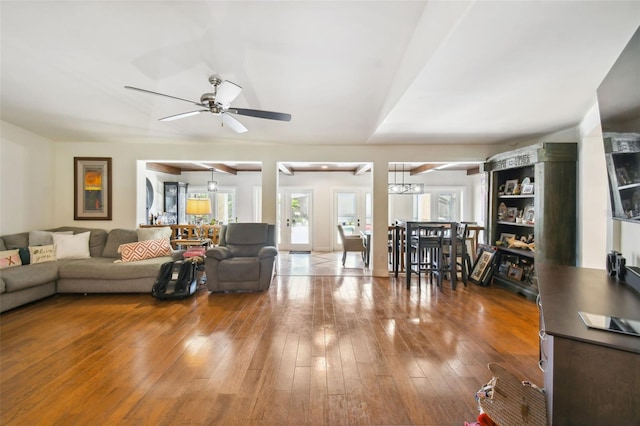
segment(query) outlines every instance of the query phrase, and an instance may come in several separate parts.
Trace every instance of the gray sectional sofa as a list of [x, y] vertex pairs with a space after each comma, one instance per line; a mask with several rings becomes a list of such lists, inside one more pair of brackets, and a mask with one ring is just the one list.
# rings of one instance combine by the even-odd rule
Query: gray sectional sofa
[[[157, 276], [161, 263], [182, 258], [182, 251], [176, 251], [171, 255], [130, 262], [116, 262], [121, 258], [117, 248], [122, 244], [138, 242], [137, 230], [117, 229], [111, 230], [83, 228], [79, 227], [61, 227], [47, 231], [59, 232], [70, 231], [74, 234], [90, 231], [89, 242], [90, 258], [76, 259], [62, 259], [48, 262], [24, 265], [0, 269], [0, 312], [58, 293], [150, 293]], [[29, 247], [29, 232], [0, 236], [0, 251]]]

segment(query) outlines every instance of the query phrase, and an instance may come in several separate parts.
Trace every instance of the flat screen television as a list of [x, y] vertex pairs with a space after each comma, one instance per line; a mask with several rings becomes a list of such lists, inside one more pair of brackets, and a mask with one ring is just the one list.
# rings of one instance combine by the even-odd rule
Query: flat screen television
[[630, 221], [640, 221], [640, 28], [638, 28], [597, 90], [597, 95], [603, 135], [613, 218]]

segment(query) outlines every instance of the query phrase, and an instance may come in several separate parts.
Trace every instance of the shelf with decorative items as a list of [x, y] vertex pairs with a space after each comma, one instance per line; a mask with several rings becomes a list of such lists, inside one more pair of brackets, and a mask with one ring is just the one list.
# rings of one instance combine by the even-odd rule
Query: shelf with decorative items
[[497, 155], [488, 159], [482, 169], [488, 173], [489, 190], [488, 237], [496, 251], [492, 282], [534, 300], [538, 293], [535, 262], [541, 261], [547, 263], [575, 265], [576, 215], [576, 171], [577, 145], [573, 143], [542, 143], [536, 145]]
[[610, 193], [613, 219], [629, 221], [640, 221], [640, 133], [604, 133], [604, 141], [605, 157], [609, 179]]

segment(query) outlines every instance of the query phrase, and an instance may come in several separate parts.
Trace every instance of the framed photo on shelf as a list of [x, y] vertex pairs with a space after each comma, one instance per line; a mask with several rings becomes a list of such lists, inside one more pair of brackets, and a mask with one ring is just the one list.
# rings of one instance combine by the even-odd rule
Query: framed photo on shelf
[[508, 214], [508, 210], [507, 206], [503, 203], [499, 203], [501, 204], [498, 207], [498, 213], [497, 211], [498, 216], [498, 220], [502, 221], [506, 221], [507, 219]]
[[99, 157], [74, 157], [74, 220], [112, 220], [112, 196], [111, 192], [112, 186], [112, 177], [111, 158]]
[[632, 183], [630, 179], [626, 168], [624, 167], [618, 167], [617, 169], [616, 167], [616, 172], [618, 183], [619, 186], [623, 186]]
[[506, 220], [511, 222], [515, 222], [518, 215], [518, 208], [516, 207], [510, 207], [509, 206]]
[[522, 280], [523, 272], [523, 268], [515, 265], [511, 265], [508, 269], [507, 276], [512, 279], [518, 281]]
[[534, 193], [534, 185], [532, 184], [524, 184], [522, 185], [521, 194], [524, 195], [529, 195]]
[[531, 224], [535, 223], [535, 210], [533, 205], [530, 205], [525, 208], [523, 217], [523, 221], [526, 223]]
[[478, 249], [476, 260], [473, 266], [469, 279], [473, 282], [482, 286], [486, 286], [490, 279], [496, 252], [489, 246], [480, 246]]
[[512, 195], [515, 189], [518, 184], [518, 179], [515, 179], [511, 180], [507, 180], [505, 184], [505, 189], [504, 194], [507, 195]]

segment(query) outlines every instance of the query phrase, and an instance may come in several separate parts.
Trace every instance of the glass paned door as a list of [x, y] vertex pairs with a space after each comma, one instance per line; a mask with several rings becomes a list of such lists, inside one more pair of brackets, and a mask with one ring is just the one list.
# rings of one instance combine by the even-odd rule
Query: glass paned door
[[280, 235], [280, 249], [284, 250], [305, 251], [310, 251], [312, 248], [312, 190], [282, 190], [280, 201], [281, 219], [279, 223]]

